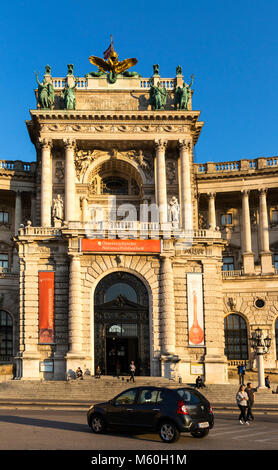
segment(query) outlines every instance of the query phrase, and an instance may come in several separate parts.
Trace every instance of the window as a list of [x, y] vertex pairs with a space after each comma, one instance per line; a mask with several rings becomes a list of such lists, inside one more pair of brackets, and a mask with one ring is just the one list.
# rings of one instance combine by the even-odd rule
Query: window
[[7, 223], [9, 222], [9, 216], [8, 212], [0, 211], [0, 224]]
[[178, 393], [181, 397], [183, 401], [187, 403], [192, 405], [195, 404], [199, 403], [199, 399], [196, 397], [194, 393], [184, 389], [180, 389], [179, 388]]
[[3, 271], [3, 272], [7, 272], [8, 270], [9, 265], [8, 254], [0, 253], [0, 272]]
[[278, 254], [274, 254], [273, 259], [274, 268], [277, 270], [278, 270]]
[[222, 270], [225, 271], [234, 271], [234, 257], [226, 256], [224, 256], [222, 261], [223, 263]]
[[276, 225], [278, 222], [278, 209], [272, 209], [271, 214], [271, 222], [275, 223]]
[[220, 219], [220, 225], [224, 226], [229, 225], [233, 224], [232, 223], [232, 214], [230, 213], [226, 213], [228, 214], [221, 214]]
[[101, 186], [102, 194], [107, 194], [118, 195], [122, 194], [123, 195], [128, 194], [128, 181], [123, 178], [113, 176], [102, 179], [102, 183]]
[[0, 361], [10, 361], [13, 353], [13, 324], [12, 317], [5, 311], [1, 310], [0, 313]]
[[158, 392], [158, 390], [147, 389], [143, 389], [139, 395], [138, 404], [145, 404], [149, 403], [152, 404], [156, 403]]
[[117, 282], [111, 286], [106, 290], [105, 297], [105, 302], [108, 302], [113, 300], [117, 297], [121, 295], [134, 302], [137, 303], [137, 296], [136, 292], [129, 284], [121, 282]]
[[226, 317], [224, 321], [225, 343], [225, 354], [229, 360], [244, 360], [248, 359], [248, 345], [247, 328], [245, 320], [239, 315], [235, 314], [231, 314]]
[[122, 394], [117, 397], [114, 403], [116, 405], [129, 405], [134, 404], [136, 396], [136, 390], [129, 390], [122, 393]]

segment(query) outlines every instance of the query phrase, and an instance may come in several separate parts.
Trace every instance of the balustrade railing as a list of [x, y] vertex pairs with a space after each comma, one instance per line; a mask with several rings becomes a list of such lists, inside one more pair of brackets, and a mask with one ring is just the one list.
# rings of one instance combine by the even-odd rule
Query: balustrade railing
[[231, 172], [235, 172], [253, 170], [261, 170], [267, 168], [278, 167], [278, 157], [260, 157], [255, 159], [243, 159], [238, 161], [218, 162], [196, 163], [194, 165], [195, 169], [195, 173], [199, 174], [214, 173]]

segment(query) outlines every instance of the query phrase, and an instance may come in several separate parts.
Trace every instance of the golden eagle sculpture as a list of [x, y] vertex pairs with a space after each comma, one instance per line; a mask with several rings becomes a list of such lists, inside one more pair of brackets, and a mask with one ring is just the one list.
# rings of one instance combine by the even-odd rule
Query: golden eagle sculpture
[[[99, 72], [88, 74], [86, 75], [91, 76], [99, 76], [104, 74], [104, 73], [108, 75], [108, 79], [110, 83], [115, 83], [117, 79], [117, 74], [122, 74], [128, 70], [131, 67], [137, 64], [137, 58], [131, 58], [120, 61], [118, 59], [118, 55], [113, 47], [112, 41], [109, 47], [106, 52], [105, 50], [104, 56], [107, 60], [94, 56], [90, 56], [89, 60], [92, 64], [98, 66]], [[140, 76], [135, 72], [131, 72], [125, 75], [129, 76]]]

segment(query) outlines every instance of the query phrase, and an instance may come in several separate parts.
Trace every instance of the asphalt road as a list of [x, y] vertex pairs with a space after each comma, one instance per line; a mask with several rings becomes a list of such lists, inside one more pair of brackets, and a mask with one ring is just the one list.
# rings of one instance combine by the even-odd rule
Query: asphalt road
[[40, 410], [11, 410], [1, 409], [0, 414], [0, 450], [70, 450], [75, 451], [80, 450], [95, 451], [108, 450], [112, 453], [123, 450], [162, 451], [177, 450], [181, 451], [210, 450], [276, 450], [278, 446], [278, 415], [258, 415], [250, 425], [240, 425], [236, 414], [228, 413], [215, 414], [215, 427], [205, 439], [197, 439], [187, 434], [183, 434], [178, 442], [174, 444], [164, 444], [156, 434], [138, 434], [130, 435], [119, 432], [112, 432], [102, 435], [93, 434], [88, 427], [84, 411]]

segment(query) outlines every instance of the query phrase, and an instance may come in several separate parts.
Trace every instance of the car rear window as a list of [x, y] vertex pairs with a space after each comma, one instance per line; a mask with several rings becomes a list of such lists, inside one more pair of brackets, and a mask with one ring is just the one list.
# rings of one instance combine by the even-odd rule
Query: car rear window
[[199, 403], [200, 399], [192, 392], [190, 390], [184, 389], [178, 389], [177, 392], [184, 402], [190, 404], [195, 404]]

